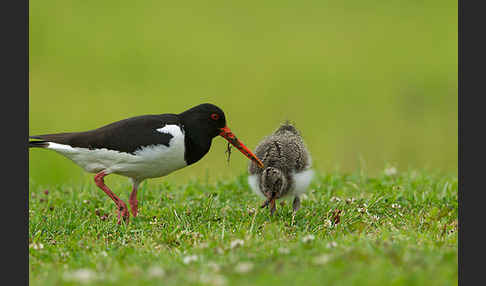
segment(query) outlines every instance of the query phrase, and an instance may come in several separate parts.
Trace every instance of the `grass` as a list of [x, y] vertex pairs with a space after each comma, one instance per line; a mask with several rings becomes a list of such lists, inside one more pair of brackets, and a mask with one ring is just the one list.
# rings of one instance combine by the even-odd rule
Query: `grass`
[[[30, 285], [77, 285], [83, 283], [95, 285], [300, 285], [304, 282], [308, 285], [457, 285], [457, 176], [424, 171], [411, 170], [394, 174], [383, 172], [372, 178], [360, 172], [347, 174], [338, 172], [317, 174], [293, 222], [291, 205], [278, 205], [275, 217], [269, 217], [268, 210], [257, 208], [261, 202], [249, 189], [245, 175], [213, 183], [196, 180], [183, 184], [149, 181], [143, 184], [139, 193], [140, 214], [127, 225], [117, 225], [114, 203], [90, 181], [82, 184], [47, 187], [31, 182], [29, 196], [29, 269]], [[128, 197], [130, 186], [128, 182], [111, 184], [112, 189], [124, 199]], [[338, 221], [335, 210], [341, 210]], [[106, 214], [108, 219], [100, 219]]]
[[[30, 285], [74, 285], [80, 281], [102, 285], [176, 285], [187, 284], [240, 285], [299, 284], [326, 285], [457, 285], [457, 1], [251, 1], [239, 2], [217, 1], [211, 5], [198, 1], [170, 2], [35, 0], [29, 2], [29, 135], [89, 130], [120, 119], [143, 114], [177, 113], [202, 102], [213, 102], [225, 111], [229, 127], [251, 149], [286, 119], [293, 121], [304, 136], [318, 175], [292, 224], [291, 206], [279, 207], [274, 217], [257, 207], [261, 203], [249, 190], [244, 173], [249, 160], [240, 154], [232, 157], [231, 167], [224, 166], [225, 141], [216, 138], [209, 153], [201, 161], [166, 177], [145, 182], [140, 193], [141, 214], [128, 225], [117, 226], [113, 202], [93, 184], [92, 177], [58, 154], [44, 150], [29, 150]], [[109, 175], [106, 183], [126, 201], [130, 188], [126, 179]], [[382, 166], [388, 161], [401, 170], [417, 170], [386, 176]], [[341, 209], [340, 223], [332, 224], [333, 212]], [[230, 245], [239, 239], [245, 242], [237, 248]], [[197, 261], [183, 263], [194, 254]]]

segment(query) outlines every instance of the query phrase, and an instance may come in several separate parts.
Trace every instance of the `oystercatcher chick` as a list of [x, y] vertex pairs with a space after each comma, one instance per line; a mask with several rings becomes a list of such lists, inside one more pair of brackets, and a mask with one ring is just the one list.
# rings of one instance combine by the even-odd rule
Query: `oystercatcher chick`
[[225, 113], [215, 105], [205, 103], [197, 106], [178, 114], [144, 115], [121, 120], [93, 130], [82, 132], [61, 133], [29, 136], [37, 141], [29, 141], [29, 147], [38, 147], [53, 150], [68, 158], [88, 172], [95, 173], [94, 180], [97, 186], [107, 194], [114, 202], [118, 209], [118, 224], [121, 224], [121, 216], [128, 223], [130, 215], [126, 204], [105, 185], [104, 177], [110, 174], [116, 174], [131, 178], [133, 186], [129, 199], [132, 215], [136, 218], [138, 211], [137, 191], [141, 182], [146, 179], [165, 176], [172, 172], [197, 162], [209, 151], [213, 138], [219, 135], [227, 140], [247, 157], [255, 162], [256, 166], [263, 167], [263, 163], [235, 136], [226, 124]]
[[285, 122], [271, 135], [264, 138], [258, 145], [255, 150], [255, 154], [263, 163], [265, 167], [261, 168], [255, 163], [250, 162], [248, 170], [250, 174], [248, 178], [249, 185], [255, 193], [266, 199], [261, 208], [270, 206], [270, 212], [272, 216], [276, 208], [275, 200], [282, 198], [294, 198], [293, 203], [293, 208], [294, 214], [300, 207], [300, 197], [307, 189], [313, 177], [313, 171], [311, 168], [311, 157], [298, 130], [288, 122]]

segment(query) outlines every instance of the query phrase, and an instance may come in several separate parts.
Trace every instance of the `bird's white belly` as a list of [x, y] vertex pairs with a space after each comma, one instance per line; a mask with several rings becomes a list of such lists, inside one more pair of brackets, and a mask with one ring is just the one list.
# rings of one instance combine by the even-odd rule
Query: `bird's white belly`
[[154, 178], [164, 176], [176, 170], [187, 166], [184, 156], [185, 149], [184, 146], [184, 134], [181, 132], [170, 133], [174, 136], [170, 141], [168, 147], [162, 144], [145, 146], [135, 151], [134, 154], [105, 149], [93, 149], [74, 147], [66, 145], [49, 142], [48, 149], [52, 149], [68, 158], [88, 172], [95, 173], [102, 171], [108, 174], [113, 173], [136, 179]]
[[[285, 199], [291, 199], [295, 196], [299, 196], [306, 192], [313, 178], [314, 172], [312, 169], [307, 169], [307, 170], [297, 173], [292, 174], [294, 183], [291, 187], [288, 193], [281, 198]], [[259, 185], [258, 179], [258, 175], [249, 175], [248, 178], [248, 183], [252, 190], [259, 196], [263, 198], [266, 198], [261, 189]]]
[[250, 187], [254, 192], [257, 195], [263, 198], [266, 198], [261, 189], [259, 185], [258, 177], [259, 176], [255, 174], [253, 175], [249, 175], [248, 178], [248, 183]]
[[302, 194], [306, 192], [312, 180], [314, 175], [314, 171], [312, 169], [308, 169], [297, 174], [296, 172], [294, 175], [294, 184], [292, 192], [292, 195], [296, 196], [300, 196]]

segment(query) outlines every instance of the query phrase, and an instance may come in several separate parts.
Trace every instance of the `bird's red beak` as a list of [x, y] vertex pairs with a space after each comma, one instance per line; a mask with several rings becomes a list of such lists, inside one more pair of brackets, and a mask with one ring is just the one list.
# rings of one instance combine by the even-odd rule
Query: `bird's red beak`
[[238, 139], [236, 137], [232, 132], [226, 125], [225, 127], [220, 129], [222, 131], [219, 135], [223, 137], [234, 146], [247, 157], [256, 163], [260, 168], [264, 168], [264, 164]]

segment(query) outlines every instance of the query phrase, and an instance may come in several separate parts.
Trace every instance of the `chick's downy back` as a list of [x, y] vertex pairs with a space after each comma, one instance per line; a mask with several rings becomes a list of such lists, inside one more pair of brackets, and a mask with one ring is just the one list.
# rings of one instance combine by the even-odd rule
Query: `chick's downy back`
[[[288, 176], [293, 172], [300, 172], [310, 167], [311, 161], [310, 156], [299, 132], [295, 127], [288, 122], [284, 122], [273, 134], [264, 138], [257, 146], [255, 150], [255, 155], [264, 163], [265, 167], [274, 167], [279, 169]], [[264, 169], [260, 168], [254, 163], [250, 162], [248, 172], [253, 175], [260, 175]]]

